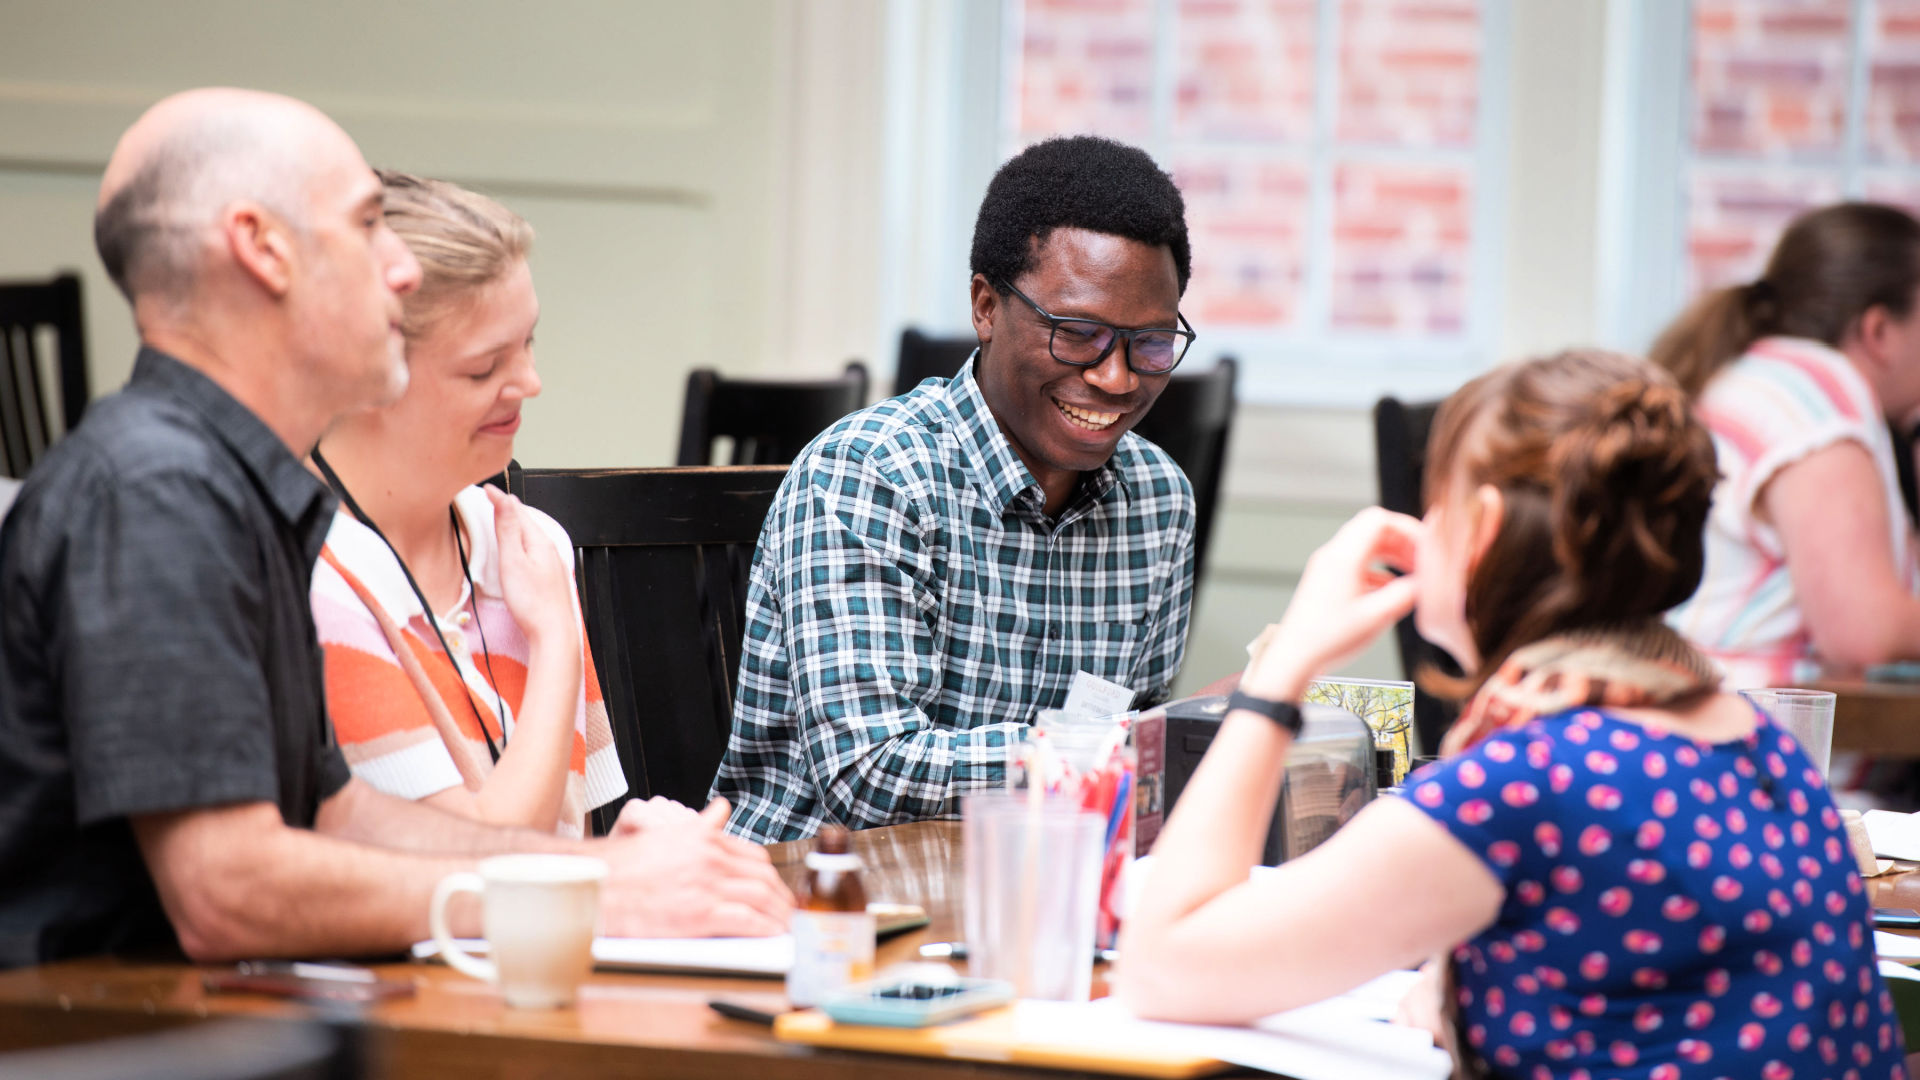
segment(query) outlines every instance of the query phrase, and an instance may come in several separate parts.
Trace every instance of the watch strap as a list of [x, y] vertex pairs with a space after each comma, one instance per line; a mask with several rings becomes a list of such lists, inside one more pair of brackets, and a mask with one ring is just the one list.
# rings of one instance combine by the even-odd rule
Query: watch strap
[[1264, 716], [1293, 735], [1299, 735], [1305, 720], [1298, 704], [1282, 701], [1274, 701], [1258, 697], [1236, 689], [1231, 694], [1228, 701], [1228, 711], [1243, 709]]

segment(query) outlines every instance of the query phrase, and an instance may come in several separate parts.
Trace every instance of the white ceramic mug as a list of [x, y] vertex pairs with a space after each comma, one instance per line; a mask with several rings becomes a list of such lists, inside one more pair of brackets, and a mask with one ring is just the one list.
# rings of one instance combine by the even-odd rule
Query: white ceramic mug
[[[600, 884], [609, 873], [604, 861], [584, 856], [541, 854], [502, 855], [481, 861], [476, 872], [453, 873], [439, 883], [430, 906], [430, 926], [441, 955], [456, 971], [498, 985], [507, 1005], [521, 1008], [555, 1008], [571, 1004], [592, 966], [592, 944], [597, 932]], [[450, 898], [464, 892], [481, 896], [482, 926], [493, 959], [481, 959], [460, 949], [449, 931], [445, 912]]]

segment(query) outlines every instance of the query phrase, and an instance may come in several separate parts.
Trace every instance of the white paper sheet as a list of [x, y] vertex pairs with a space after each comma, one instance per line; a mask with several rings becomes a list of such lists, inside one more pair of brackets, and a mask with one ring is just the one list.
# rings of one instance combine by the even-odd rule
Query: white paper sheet
[[1883, 959], [1878, 961], [1878, 969], [1883, 978], [1895, 980], [1920, 981], [1920, 970], [1895, 961]]
[[1149, 1048], [1200, 1055], [1303, 1080], [1442, 1080], [1452, 1071], [1449, 1055], [1433, 1046], [1426, 1032], [1382, 1022], [1378, 1017], [1391, 1012], [1414, 973], [1395, 973], [1339, 997], [1265, 1018], [1245, 1027], [1180, 1024], [1137, 1020], [1113, 997], [1086, 1004], [1021, 1001], [1016, 1009], [1016, 1025], [1050, 1041], [1096, 1041], [1105, 1046]]
[[1913, 937], [1876, 930], [1873, 935], [1876, 955], [1881, 958], [1911, 963], [1920, 960], [1920, 938]]
[[[653, 939], [601, 937], [595, 940], [593, 949], [596, 967], [611, 970], [654, 972], [710, 973], [776, 978], [783, 977], [793, 964], [793, 943], [790, 935], [761, 938]], [[415, 958], [425, 960], [440, 958], [436, 944], [429, 940], [414, 944], [412, 951]], [[489, 947], [482, 939], [460, 939], [458, 943], [466, 951], [484, 955]]]
[[1920, 815], [1870, 809], [1862, 815], [1862, 820], [1872, 844], [1875, 855], [1884, 858], [1920, 861]]

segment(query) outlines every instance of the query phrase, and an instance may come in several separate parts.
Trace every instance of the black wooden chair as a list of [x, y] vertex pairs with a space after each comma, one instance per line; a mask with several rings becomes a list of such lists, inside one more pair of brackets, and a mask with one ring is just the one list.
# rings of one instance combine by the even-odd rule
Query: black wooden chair
[[893, 385], [893, 394], [897, 396], [912, 389], [927, 378], [951, 378], [964, 364], [979, 343], [973, 336], [935, 337], [910, 327], [902, 332]]
[[[0, 476], [22, 479], [56, 439], [78, 424], [89, 397], [84, 325], [79, 278], [69, 272], [47, 281], [0, 283]], [[56, 343], [52, 356], [43, 356], [42, 339], [46, 329], [52, 329]], [[57, 388], [58, 401], [51, 399]]]
[[1196, 583], [1203, 580], [1212, 529], [1218, 511], [1227, 447], [1236, 408], [1237, 361], [1231, 356], [1221, 356], [1211, 369], [1190, 371], [1183, 367], [1175, 372], [1148, 414], [1139, 420], [1133, 431], [1164, 449], [1185, 472], [1193, 488], [1197, 507], [1194, 551]]
[[[1389, 510], [1420, 517], [1424, 512], [1423, 480], [1427, 447], [1439, 402], [1407, 403], [1388, 396], [1377, 402], [1374, 413], [1380, 505]], [[1420, 671], [1430, 666], [1444, 672], [1458, 674], [1457, 666], [1446, 652], [1420, 636], [1411, 615], [1400, 620], [1396, 627], [1396, 641], [1405, 679], [1415, 679]], [[1414, 727], [1423, 754], [1436, 754], [1441, 737], [1457, 715], [1457, 706], [1426, 693], [1416, 685], [1414, 701]]]
[[[618, 751], [633, 797], [664, 795], [696, 808], [703, 805], [727, 744], [742, 640], [748, 571], [761, 527], [786, 468], [774, 466], [636, 469], [525, 469], [509, 468], [504, 485], [528, 504], [554, 517], [571, 534], [588, 633]], [[596, 826], [604, 832], [618, 812], [617, 804], [600, 813]]]
[[725, 437], [733, 440], [730, 465], [787, 465], [809, 441], [844, 416], [866, 405], [868, 375], [864, 365], [854, 360], [838, 377], [820, 381], [727, 379], [711, 369], [697, 369], [689, 373], [677, 461], [680, 466], [712, 466], [714, 440]]

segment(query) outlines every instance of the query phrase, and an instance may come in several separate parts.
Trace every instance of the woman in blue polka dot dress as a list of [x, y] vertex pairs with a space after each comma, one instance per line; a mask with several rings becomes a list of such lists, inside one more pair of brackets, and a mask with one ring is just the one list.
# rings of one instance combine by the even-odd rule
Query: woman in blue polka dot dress
[[[1737, 697], [1719, 693], [1713, 667], [1664, 626], [1659, 614], [1688, 597], [1701, 576], [1702, 532], [1715, 476], [1711, 443], [1670, 378], [1640, 360], [1597, 352], [1570, 352], [1485, 374], [1452, 397], [1436, 417], [1425, 522], [1373, 510], [1358, 516], [1312, 558], [1284, 619], [1264, 635], [1218, 736], [1156, 844], [1156, 864], [1126, 930], [1119, 990], [1137, 1012], [1161, 1018], [1230, 1023], [1307, 1003], [1432, 955], [1437, 982], [1405, 1011], [1430, 1021], [1469, 1075], [1537, 1078], [1905, 1078], [1903, 1038], [1873, 960], [1866, 893], [1826, 786], [1792, 737]], [[1407, 612], [1471, 674], [1449, 687], [1467, 706], [1442, 748], [1446, 759], [1410, 777], [1406, 799], [1379, 799], [1327, 843], [1273, 875], [1250, 881], [1292, 736], [1286, 704]]]

